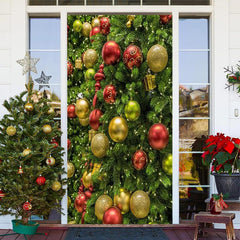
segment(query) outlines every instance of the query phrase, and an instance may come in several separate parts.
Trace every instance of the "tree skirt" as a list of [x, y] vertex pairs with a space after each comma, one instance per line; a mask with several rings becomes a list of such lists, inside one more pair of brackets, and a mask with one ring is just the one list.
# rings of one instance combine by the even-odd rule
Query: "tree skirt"
[[92, 240], [146, 240], [169, 240], [165, 233], [164, 232], [160, 227], [86, 227], [80, 228], [75, 227], [73, 228], [69, 228], [67, 233], [66, 240], [85, 240], [83, 239]]

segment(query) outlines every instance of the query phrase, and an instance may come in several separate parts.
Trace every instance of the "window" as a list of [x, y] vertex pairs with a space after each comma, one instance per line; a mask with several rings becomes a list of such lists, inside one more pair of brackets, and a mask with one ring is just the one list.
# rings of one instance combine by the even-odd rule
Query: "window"
[[209, 132], [209, 90], [210, 86], [209, 75], [209, 39], [208, 26], [209, 22], [207, 18], [181, 18], [179, 24], [179, 72], [179, 142], [179, 178], [180, 212], [180, 219], [192, 219], [194, 213], [207, 209], [204, 201], [209, 195], [209, 172], [207, 167], [202, 165], [201, 155], [205, 140]]

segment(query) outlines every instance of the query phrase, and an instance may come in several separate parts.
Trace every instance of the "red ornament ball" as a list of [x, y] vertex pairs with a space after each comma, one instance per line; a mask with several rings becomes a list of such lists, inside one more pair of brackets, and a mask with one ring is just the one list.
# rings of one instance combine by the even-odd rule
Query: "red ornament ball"
[[160, 15], [160, 22], [163, 24], [167, 24], [171, 21], [172, 17], [172, 15]]
[[67, 62], [67, 74], [68, 76], [72, 74], [73, 72], [73, 66], [71, 62]]
[[42, 176], [39, 176], [36, 180], [37, 184], [40, 185], [44, 185], [46, 181], [46, 178]]
[[51, 142], [52, 145], [53, 143], [55, 149], [56, 148], [59, 146], [58, 142], [54, 139], [52, 139]]
[[32, 209], [32, 207], [31, 203], [27, 201], [27, 203], [26, 201], [23, 205], [23, 209], [26, 211], [28, 211]]
[[69, 106], [68, 104], [67, 110], [67, 114], [69, 118], [75, 118], [76, 116], [75, 109], [75, 105], [74, 104], [70, 104]]
[[116, 95], [117, 93], [114, 85], [108, 84], [110, 85], [106, 85], [103, 91], [103, 95], [105, 102], [110, 104], [115, 102]]
[[134, 154], [132, 158], [132, 163], [134, 167], [136, 170], [140, 170], [144, 169], [147, 164], [148, 160], [147, 154], [142, 150], [137, 150]]
[[67, 149], [68, 151], [71, 147], [71, 142], [68, 138], [67, 140]]
[[100, 117], [104, 114], [98, 109], [95, 109], [90, 113], [89, 118], [89, 125], [90, 125], [92, 129], [97, 130], [98, 130], [98, 129], [100, 125], [100, 120], [99, 122]]
[[87, 191], [86, 189], [85, 194], [88, 200], [89, 199], [91, 198], [92, 192], [88, 190]]
[[148, 137], [149, 143], [153, 149], [160, 150], [164, 148], [165, 148], [168, 143], [169, 138], [169, 134], [167, 128], [162, 124], [158, 123], [153, 125], [152, 125], [150, 129], [149, 130]]
[[108, 65], [114, 64], [120, 61], [121, 51], [119, 45], [114, 41], [112, 40], [105, 43], [102, 49], [102, 57], [105, 64]]
[[[91, 37], [101, 32], [100, 27], [93, 27], [90, 33], [90, 40], [91, 38]], [[93, 42], [93, 40], [90, 41]]]
[[103, 216], [103, 224], [121, 224], [123, 223], [123, 219], [120, 209], [116, 207], [111, 207], [107, 210], [106, 210]]
[[141, 63], [142, 63], [143, 59], [142, 53], [139, 47], [134, 45], [131, 45], [127, 47], [123, 54], [123, 60], [125, 65], [131, 70], [132, 70], [134, 66], [136, 67], [140, 67]]
[[102, 17], [100, 20], [100, 29], [102, 33], [102, 34], [107, 35], [110, 33], [110, 21], [108, 17]]
[[79, 213], [82, 213], [86, 204], [87, 198], [85, 194], [83, 193], [79, 193], [75, 199], [74, 204], [74, 205], [76, 209]]
[[0, 201], [4, 196], [5, 198], [5, 193], [0, 189]]

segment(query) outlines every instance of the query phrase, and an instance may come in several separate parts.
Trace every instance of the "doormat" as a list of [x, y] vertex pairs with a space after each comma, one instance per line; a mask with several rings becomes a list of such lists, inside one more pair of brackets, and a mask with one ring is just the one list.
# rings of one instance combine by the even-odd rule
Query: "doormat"
[[132, 240], [165, 240], [169, 240], [169, 239], [164, 232], [160, 227], [82, 227], [84, 228], [78, 227], [80, 228], [74, 227], [76, 228], [69, 228], [66, 236], [65, 240]]

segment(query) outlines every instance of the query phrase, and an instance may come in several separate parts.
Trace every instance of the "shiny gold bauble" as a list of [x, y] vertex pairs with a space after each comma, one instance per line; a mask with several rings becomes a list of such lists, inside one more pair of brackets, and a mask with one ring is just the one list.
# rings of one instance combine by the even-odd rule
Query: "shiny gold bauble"
[[100, 195], [102, 196], [98, 197], [97, 201], [95, 203], [95, 214], [99, 220], [102, 220], [103, 218], [103, 214], [104, 216], [105, 211], [113, 205], [113, 201], [112, 201], [111, 197], [110, 197], [107, 195]]
[[133, 215], [137, 218], [144, 218], [148, 215], [150, 208], [150, 199], [147, 193], [141, 190], [137, 190], [131, 195], [130, 202], [130, 208]]
[[83, 65], [82, 59], [80, 58], [79, 58], [75, 60], [75, 68], [78, 69], [82, 69]]
[[85, 188], [88, 188], [93, 185], [92, 177], [92, 173], [90, 172], [85, 171], [82, 178], [82, 181]]
[[79, 123], [83, 126], [87, 126], [89, 123], [89, 117], [88, 117], [84, 119], [79, 118]]
[[48, 115], [49, 113], [49, 115], [55, 112], [54, 108], [52, 107], [51, 106], [47, 112]]
[[112, 140], [116, 142], [120, 142], [124, 141], [128, 134], [128, 127], [127, 123], [125, 119], [121, 117], [114, 117], [110, 122], [108, 129], [109, 134]]
[[130, 193], [128, 191], [123, 188], [119, 189], [119, 194], [114, 196], [114, 205], [118, 207], [120, 209], [122, 214], [124, 214], [128, 212], [130, 207]]
[[75, 112], [78, 117], [78, 118], [83, 119], [87, 119], [85, 118], [89, 117], [90, 111], [90, 104], [88, 100], [84, 98], [80, 99], [79, 98], [76, 102], [75, 108]]
[[32, 151], [28, 148], [26, 149], [22, 152], [23, 157], [24, 156], [26, 156], [30, 154], [31, 152]]
[[93, 166], [92, 174], [94, 174], [94, 173], [99, 171], [101, 166], [101, 164], [99, 163], [94, 163], [94, 168]]
[[14, 126], [10, 126], [8, 127], [7, 127], [6, 131], [7, 135], [12, 136], [14, 136], [16, 133], [16, 128]]
[[97, 52], [93, 49], [89, 49], [84, 53], [83, 60], [84, 64], [86, 68], [92, 68], [95, 64], [98, 58], [98, 56]]
[[46, 164], [50, 166], [56, 165], [55, 164], [55, 158], [54, 158], [50, 156], [46, 161]]
[[85, 37], [89, 37], [90, 33], [92, 29], [92, 27], [90, 23], [86, 22], [83, 23], [82, 33]]
[[150, 69], [154, 72], [159, 72], [163, 70], [166, 66], [168, 61], [168, 55], [167, 50], [161, 45], [157, 44], [153, 46], [152, 46], [149, 50], [147, 54], [147, 63]]
[[34, 107], [32, 103], [26, 103], [24, 107], [26, 111], [30, 112], [33, 111]]
[[71, 199], [68, 195], [67, 199], [68, 199], [67, 205], [68, 209], [71, 205]]
[[68, 162], [67, 167], [67, 177], [70, 178], [74, 175], [75, 171], [75, 166], [72, 164], [74, 163]]
[[92, 138], [91, 145], [91, 149], [93, 153], [96, 157], [101, 158], [105, 156], [109, 147], [109, 141], [106, 135], [102, 133], [98, 133]]
[[44, 133], [48, 133], [47, 134], [52, 132], [52, 127], [49, 125], [47, 124], [42, 127], [44, 128], [42, 128]]
[[59, 181], [55, 181], [52, 186], [52, 190], [55, 191], [59, 191], [61, 188], [61, 183]]
[[99, 27], [100, 25], [100, 19], [98, 17], [94, 17], [96, 18], [92, 19], [92, 27]]

